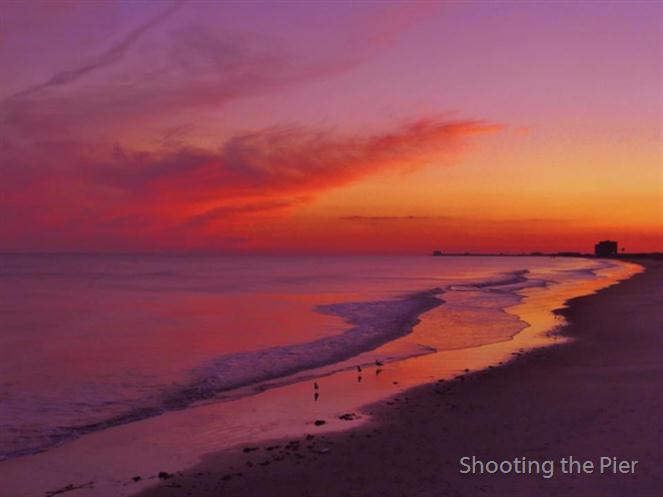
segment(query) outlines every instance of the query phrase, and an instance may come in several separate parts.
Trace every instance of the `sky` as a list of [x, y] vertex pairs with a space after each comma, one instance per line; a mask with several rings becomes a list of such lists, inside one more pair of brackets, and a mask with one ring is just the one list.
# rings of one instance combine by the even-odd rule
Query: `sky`
[[437, 249], [453, 252], [591, 251], [596, 240], [617, 239], [627, 252], [663, 251], [663, 3], [628, 1], [289, 2], [127, 1], [6, 1], [0, 5], [0, 252], [183, 252], [273, 254], [421, 254]]

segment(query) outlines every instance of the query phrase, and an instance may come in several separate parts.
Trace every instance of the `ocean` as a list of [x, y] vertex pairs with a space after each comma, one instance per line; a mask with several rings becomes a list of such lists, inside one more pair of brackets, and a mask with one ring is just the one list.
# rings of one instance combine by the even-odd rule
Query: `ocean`
[[[387, 397], [406, 387], [502, 363], [525, 348], [546, 345], [560, 338], [550, 333], [564, 321], [552, 312], [570, 298], [590, 293], [631, 275], [635, 269], [617, 261], [556, 257], [319, 257], [76, 255], [0, 255], [0, 461], [34, 455], [96, 432], [210, 404], [225, 403], [242, 422], [228, 427], [227, 444], [257, 438], [256, 421], [272, 427], [276, 418], [294, 420], [289, 410], [320, 416]], [[256, 408], [259, 417], [244, 411], [242, 400], [261, 395], [271, 390], [269, 409]], [[278, 408], [274, 407], [280, 388], [286, 398]], [[223, 445], [223, 436], [215, 432], [215, 443]], [[309, 384], [315, 380], [321, 387], [314, 392]], [[286, 385], [305, 385], [290, 389]]]

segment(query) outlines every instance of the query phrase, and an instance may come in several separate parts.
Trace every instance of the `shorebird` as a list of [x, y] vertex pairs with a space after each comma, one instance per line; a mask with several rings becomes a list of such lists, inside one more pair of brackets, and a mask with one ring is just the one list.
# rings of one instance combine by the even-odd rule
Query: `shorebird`
[[360, 374], [362, 371], [362, 370], [361, 366], [357, 366], [357, 370]]
[[313, 385], [315, 390], [318, 390], [319, 388], [319, 384], [318, 386], [317, 382], [316, 383], [315, 381]]

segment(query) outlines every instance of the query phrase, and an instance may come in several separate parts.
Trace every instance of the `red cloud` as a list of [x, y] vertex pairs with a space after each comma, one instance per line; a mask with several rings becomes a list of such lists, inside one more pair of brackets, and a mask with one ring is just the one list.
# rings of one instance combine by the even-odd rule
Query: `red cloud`
[[[184, 148], [160, 154], [131, 153], [121, 152], [120, 161], [96, 168], [89, 179], [96, 183], [109, 185], [157, 202], [163, 201], [186, 206], [185, 212], [213, 204], [209, 211], [228, 214], [254, 212], [273, 209], [312, 198], [317, 193], [353, 182], [381, 170], [418, 167], [433, 157], [454, 154], [466, 136], [499, 130], [500, 126], [476, 121], [438, 121], [429, 119], [406, 124], [391, 132], [377, 135], [344, 137], [329, 132], [295, 127], [275, 128], [230, 138], [217, 152], [203, 149]], [[199, 220], [204, 211], [195, 215]]]
[[[327, 51], [296, 52], [266, 37], [220, 31], [215, 24], [196, 17], [196, 5], [175, 0], [152, 17], [130, 27], [107, 48], [75, 65], [56, 70], [52, 75], [0, 100], [0, 249], [76, 250], [183, 246], [207, 236], [236, 245], [244, 239], [241, 223], [283, 214], [333, 188], [355, 182], [384, 169], [415, 169], [434, 157], [450, 158], [469, 135], [498, 130], [497, 126], [478, 121], [427, 119], [407, 123], [385, 133], [344, 136], [332, 131], [293, 126], [273, 128], [234, 136], [216, 148], [201, 148], [186, 143], [194, 113], [217, 109], [228, 101], [271, 92], [342, 73], [366, 61], [422, 16], [424, 6], [407, 6], [361, 22]], [[160, 147], [137, 150], [107, 143], [107, 136], [119, 136], [143, 143], [167, 128]], [[192, 20], [177, 20], [184, 11]]]
[[225, 197], [307, 193], [342, 185], [377, 171], [389, 168], [411, 167], [437, 155], [456, 153], [464, 137], [499, 130], [501, 126], [477, 121], [438, 121], [428, 119], [404, 125], [392, 132], [370, 136], [339, 137], [328, 131], [311, 130], [300, 127], [282, 127], [237, 136], [227, 141], [218, 152], [200, 149], [184, 148], [159, 154], [121, 152], [119, 161], [96, 169], [94, 181], [111, 184], [122, 189], [145, 192], [161, 192], [165, 190], [179, 198], [205, 200], [218, 197], [221, 192]]
[[[330, 131], [295, 127], [281, 127], [235, 136], [215, 150], [182, 146], [157, 152], [130, 151], [116, 145], [104, 153], [66, 144], [41, 144], [42, 164], [24, 163], [22, 168], [2, 168], [3, 189], [13, 189], [2, 200], [4, 212], [13, 212], [11, 218], [0, 219], [0, 228], [17, 239], [39, 230], [50, 241], [59, 236], [74, 243], [82, 237], [94, 245], [94, 240], [113, 238], [129, 245], [138, 237], [153, 237], [156, 244], [168, 233], [195, 237], [196, 233], [209, 233], [207, 226], [233, 227], [239, 218], [276, 213], [293, 208], [330, 189], [358, 181], [379, 171], [390, 169], [410, 170], [434, 158], [444, 158], [456, 153], [467, 136], [500, 130], [500, 126], [479, 121], [449, 121], [422, 119], [401, 126], [387, 133], [362, 136], [341, 136]], [[48, 158], [48, 149], [56, 150], [57, 164]]]

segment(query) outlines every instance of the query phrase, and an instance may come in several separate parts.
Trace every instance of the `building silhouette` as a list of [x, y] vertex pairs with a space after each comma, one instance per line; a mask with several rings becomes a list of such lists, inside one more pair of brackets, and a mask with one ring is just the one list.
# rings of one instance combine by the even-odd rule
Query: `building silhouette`
[[618, 242], [609, 240], [599, 241], [595, 246], [595, 255], [598, 257], [610, 257], [618, 255]]

